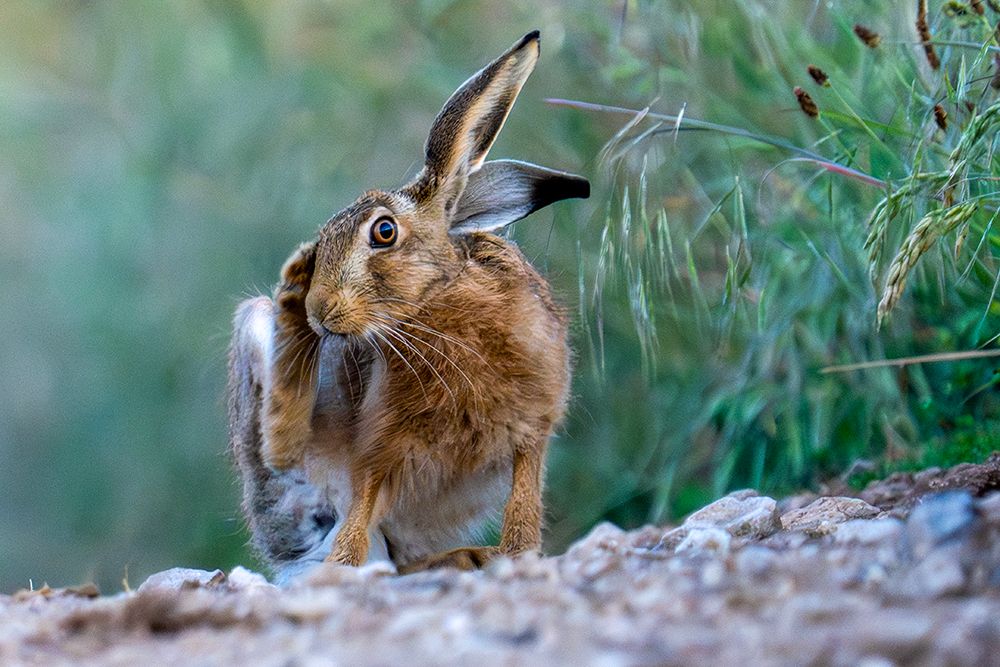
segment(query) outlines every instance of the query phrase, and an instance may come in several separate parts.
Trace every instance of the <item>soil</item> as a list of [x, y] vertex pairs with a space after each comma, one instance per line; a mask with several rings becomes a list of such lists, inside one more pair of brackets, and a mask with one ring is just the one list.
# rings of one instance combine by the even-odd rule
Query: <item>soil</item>
[[0, 664], [251, 664], [255, 665], [396, 664], [866, 664], [989, 665], [1000, 650], [1000, 453], [983, 464], [895, 475], [855, 492], [840, 487], [777, 501], [750, 491], [737, 492], [708, 505], [677, 527], [646, 527], [628, 532], [603, 523], [560, 556], [496, 560], [483, 573], [442, 570], [397, 577], [387, 564], [356, 569], [326, 566], [285, 588], [274, 587], [260, 575], [238, 567], [230, 573], [177, 569], [153, 575], [136, 591], [101, 597], [93, 585], [0, 596]]

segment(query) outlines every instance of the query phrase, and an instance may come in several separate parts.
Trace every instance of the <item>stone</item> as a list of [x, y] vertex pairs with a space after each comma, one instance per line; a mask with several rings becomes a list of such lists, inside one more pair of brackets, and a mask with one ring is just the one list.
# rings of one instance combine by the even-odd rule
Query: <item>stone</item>
[[1000, 492], [994, 491], [977, 500], [975, 504], [978, 512], [986, 521], [995, 524], [1000, 524]]
[[656, 549], [673, 549], [683, 542], [692, 530], [703, 528], [717, 528], [725, 531], [732, 537], [751, 539], [764, 539], [780, 529], [777, 511], [777, 502], [772, 498], [757, 495], [753, 490], [742, 490], [730, 494], [689, 515], [682, 525], [665, 533]]
[[912, 576], [915, 589], [914, 594], [933, 598], [960, 593], [964, 588], [966, 581], [966, 575], [955, 549], [944, 548], [935, 550], [922, 560], [912, 572]]
[[732, 537], [728, 531], [715, 527], [698, 527], [690, 530], [675, 550], [678, 554], [686, 552], [690, 555], [699, 555], [705, 553], [711, 553], [724, 556], [729, 554]]
[[737, 552], [735, 559], [736, 566], [739, 571], [744, 572], [753, 576], [761, 576], [767, 573], [773, 569], [778, 561], [777, 552], [771, 548], [755, 545], [748, 545]]
[[209, 571], [197, 569], [176, 567], [150, 575], [137, 589], [137, 593], [145, 593], [152, 590], [169, 591], [175, 591], [199, 588], [216, 588], [226, 581], [226, 574], [220, 570]]
[[270, 589], [277, 589], [274, 585], [268, 582], [264, 576], [241, 566], [236, 566], [227, 577], [227, 581], [228, 587], [232, 590], [247, 590]]
[[802, 508], [788, 512], [781, 517], [780, 521], [783, 528], [789, 531], [801, 531], [812, 536], [826, 535], [836, 531], [838, 525], [853, 519], [868, 519], [880, 514], [879, 509], [860, 499], [834, 496], [820, 498]]
[[872, 545], [884, 542], [891, 543], [895, 541], [903, 531], [904, 525], [899, 519], [891, 518], [878, 518], [874, 519], [853, 519], [840, 524], [832, 536], [835, 543], [844, 544]]
[[906, 533], [910, 547], [915, 558], [922, 559], [937, 546], [965, 535], [970, 531], [976, 518], [973, 500], [967, 491], [949, 491], [942, 493], [926, 496], [912, 511], [906, 524]]

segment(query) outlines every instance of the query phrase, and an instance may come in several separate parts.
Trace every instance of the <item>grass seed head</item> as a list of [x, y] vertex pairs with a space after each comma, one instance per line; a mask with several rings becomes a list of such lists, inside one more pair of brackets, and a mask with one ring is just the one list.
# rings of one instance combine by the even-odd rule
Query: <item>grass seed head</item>
[[978, 208], [978, 201], [968, 201], [951, 207], [932, 210], [920, 220], [903, 242], [888, 270], [886, 284], [880, 301], [877, 308], [877, 320], [880, 327], [885, 317], [898, 302], [905, 288], [909, 273], [917, 262], [941, 237], [967, 222], [975, 213]]
[[819, 109], [815, 102], [807, 92], [797, 85], [793, 90], [802, 111], [808, 116], [812, 118], [818, 117], [819, 113]]
[[940, 61], [937, 55], [934, 45], [931, 41], [932, 37], [927, 19], [927, 4], [926, 0], [919, 0], [918, 5], [918, 15], [916, 23], [916, 28], [921, 40], [927, 61], [932, 69], [939, 69], [940, 65]]
[[982, 0], [971, 0], [970, 3], [971, 8], [979, 15], [984, 15], [985, 9], [983, 5]]
[[948, 122], [947, 120], [948, 116], [947, 113], [941, 104], [936, 104], [933, 109], [935, 121], [938, 127], [942, 130], [946, 130]]
[[816, 66], [810, 64], [807, 69], [809, 74], [818, 85], [828, 87], [830, 84], [828, 75], [823, 70]]
[[880, 45], [881, 37], [879, 34], [860, 24], [855, 24], [853, 30], [857, 37], [868, 47], [874, 49]]

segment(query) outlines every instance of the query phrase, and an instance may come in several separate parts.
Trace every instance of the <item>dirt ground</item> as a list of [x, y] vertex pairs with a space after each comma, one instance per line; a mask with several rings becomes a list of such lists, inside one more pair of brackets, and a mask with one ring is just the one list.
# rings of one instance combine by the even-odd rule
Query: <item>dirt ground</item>
[[1000, 652], [1000, 453], [984, 464], [892, 476], [854, 494], [841, 487], [777, 501], [748, 490], [731, 494], [696, 512], [678, 527], [647, 527], [629, 532], [602, 523], [561, 556], [498, 561], [483, 572], [436, 571], [398, 577], [384, 564], [358, 569], [328, 567], [286, 588], [273, 587], [260, 575], [239, 568], [229, 573], [177, 569], [153, 575], [136, 591], [102, 598], [93, 586], [0, 595], [0, 664], [244, 664], [248, 665], [597, 664], [981, 665], [995, 663]]

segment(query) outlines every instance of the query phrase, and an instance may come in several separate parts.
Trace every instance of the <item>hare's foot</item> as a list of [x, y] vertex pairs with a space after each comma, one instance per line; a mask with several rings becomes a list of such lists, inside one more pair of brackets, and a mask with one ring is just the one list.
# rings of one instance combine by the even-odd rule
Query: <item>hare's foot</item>
[[368, 548], [367, 543], [363, 544], [352, 543], [343, 545], [339, 544], [335, 545], [332, 551], [323, 561], [327, 563], [357, 567], [364, 563], [367, 559], [367, 554]]
[[444, 568], [448, 567], [467, 571], [481, 569], [488, 563], [502, 553], [498, 547], [490, 546], [486, 547], [464, 547], [433, 555], [398, 567], [398, 573], [407, 574], [427, 570]]
[[331, 553], [325, 560], [329, 563], [354, 566], [359, 566], [367, 561], [370, 545], [369, 527], [378, 520], [374, 515], [376, 505], [385, 476], [381, 474], [360, 473], [352, 475], [352, 485], [354, 496], [343, 525], [337, 536]]

